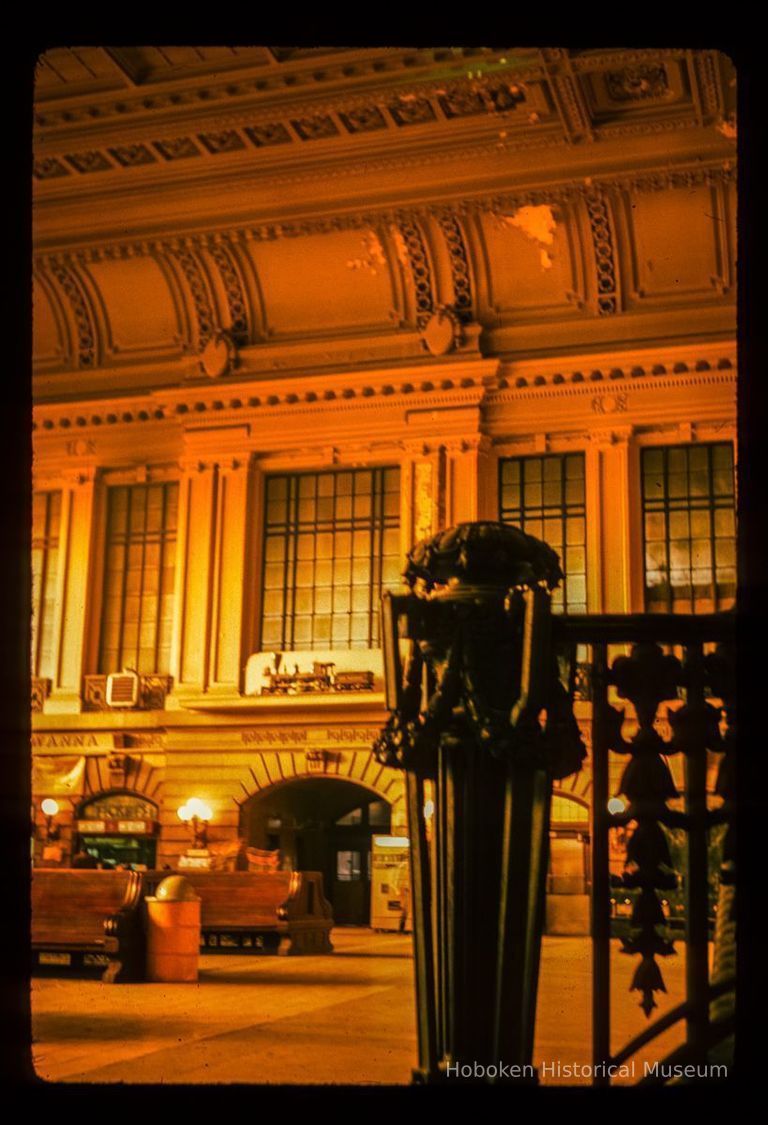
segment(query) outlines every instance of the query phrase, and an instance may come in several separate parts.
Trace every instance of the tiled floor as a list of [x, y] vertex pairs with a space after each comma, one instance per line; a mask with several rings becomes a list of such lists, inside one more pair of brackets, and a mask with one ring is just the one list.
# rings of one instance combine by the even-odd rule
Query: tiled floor
[[[338, 928], [333, 935], [335, 953], [329, 956], [295, 957], [203, 956], [198, 984], [104, 985], [100, 982], [36, 978], [33, 982], [33, 1059], [37, 1075], [51, 1082], [253, 1083], [408, 1083], [416, 1055], [410, 936]], [[567, 1084], [575, 1080], [566, 1067], [588, 1064], [590, 1046], [589, 941], [582, 938], [545, 938], [543, 950], [535, 1058], [544, 1082]], [[636, 958], [613, 955], [614, 1048], [646, 1026], [645, 1017], [628, 989]], [[684, 998], [684, 956], [682, 952], [662, 966], [669, 993], [658, 998], [663, 1012]], [[680, 1027], [663, 1038], [664, 1054], [681, 1038]], [[636, 1077], [642, 1076], [642, 1059], [659, 1057], [660, 1046], [638, 1056]]]

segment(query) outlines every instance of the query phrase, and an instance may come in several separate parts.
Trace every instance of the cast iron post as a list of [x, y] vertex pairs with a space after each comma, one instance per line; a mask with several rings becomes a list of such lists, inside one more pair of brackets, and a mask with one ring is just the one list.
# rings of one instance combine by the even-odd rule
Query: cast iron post
[[[389, 720], [374, 748], [379, 761], [405, 769], [411, 857], [419, 1058], [413, 1081], [433, 1083], [447, 1080], [536, 1081], [532, 1060], [539, 957], [544, 915], [552, 781], [579, 770], [585, 751], [550, 645], [550, 592], [562, 577], [557, 555], [547, 545], [508, 525], [485, 522], [458, 525], [414, 546], [404, 576], [411, 594], [383, 598], [383, 631]], [[499, 1063], [508, 1068], [499, 1079]]]

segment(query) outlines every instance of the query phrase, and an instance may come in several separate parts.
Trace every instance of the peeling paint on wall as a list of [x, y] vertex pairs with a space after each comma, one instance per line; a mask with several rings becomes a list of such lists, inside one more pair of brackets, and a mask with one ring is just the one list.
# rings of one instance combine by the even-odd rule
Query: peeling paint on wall
[[377, 274], [378, 268], [387, 265], [383, 247], [379, 238], [375, 231], [369, 229], [360, 242], [365, 252], [365, 257], [348, 260], [346, 266], [353, 270], [367, 270], [373, 275]]
[[546, 247], [553, 245], [557, 223], [550, 205], [527, 205], [520, 208], [511, 215], [500, 216], [506, 225], [518, 228], [529, 238], [539, 244], [542, 269], [550, 269], [553, 263], [552, 257]]

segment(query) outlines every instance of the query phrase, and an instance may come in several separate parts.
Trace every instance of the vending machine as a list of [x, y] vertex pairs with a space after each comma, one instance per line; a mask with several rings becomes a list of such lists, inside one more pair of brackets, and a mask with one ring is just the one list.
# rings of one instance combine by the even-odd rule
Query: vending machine
[[409, 841], [407, 837], [380, 835], [373, 835], [372, 840], [371, 923], [373, 930], [412, 932], [409, 850]]

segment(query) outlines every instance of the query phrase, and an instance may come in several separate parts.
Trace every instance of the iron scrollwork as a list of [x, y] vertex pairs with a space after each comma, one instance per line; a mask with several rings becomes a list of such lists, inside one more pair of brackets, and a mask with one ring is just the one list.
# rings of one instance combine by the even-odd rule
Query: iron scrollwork
[[513, 758], [546, 769], [553, 779], [560, 779], [578, 770], [586, 753], [569, 698], [558, 677], [557, 664], [549, 649], [549, 593], [563, 577], [556, 553], [544, 543], [511, 526], [487, 522], [459, 525], [418, 543], [409, 554], [404, 578], [412, 594], [390, 598], [384, 612], [404, 620], [411, 651], [402, 667], [396, 705], [373, 750], [381, 763], [405, 769], [416, 768], [425, 776], [433, 776], [436, 751], [440, 740], [457, 745], [467, 739], [496, 758]]

